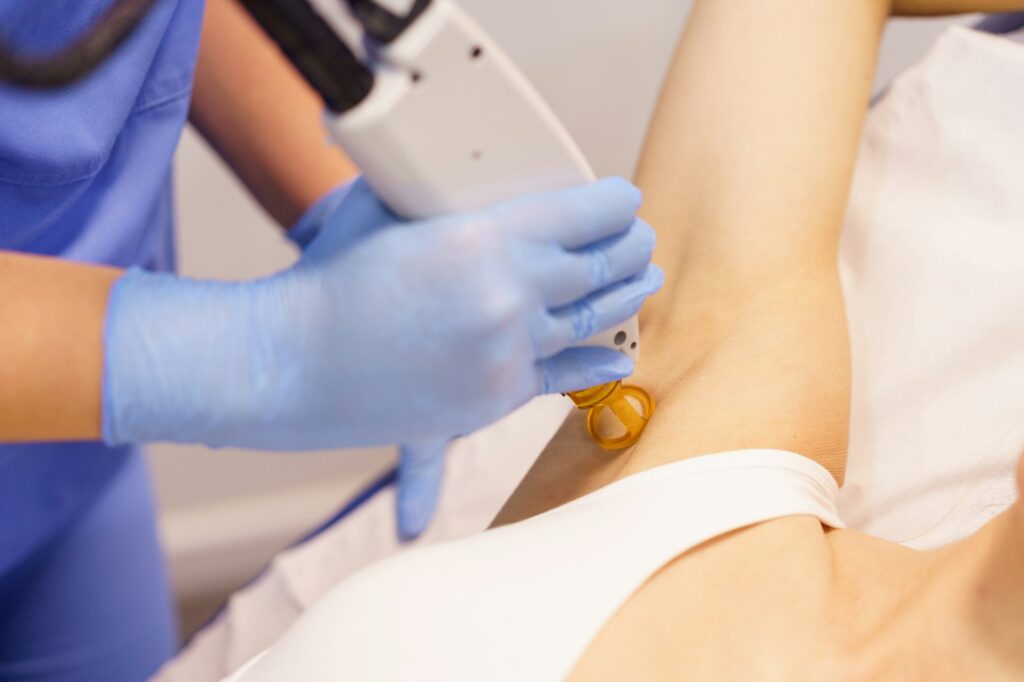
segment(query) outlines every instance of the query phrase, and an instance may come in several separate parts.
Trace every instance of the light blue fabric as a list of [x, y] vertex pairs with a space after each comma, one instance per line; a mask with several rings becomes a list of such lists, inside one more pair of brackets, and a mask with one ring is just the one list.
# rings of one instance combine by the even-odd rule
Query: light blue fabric
[[654, 244], [654, 230], [634, 217], [641, 194], [627, 182], [613, 179], [563, 191], [530, 196], [488, 210], [411, 223], [398, 222], [363, 181], [356, 182], [293, 267], [264, 280], [233, 283], [191, 280], [131, 270], [115, 284], [108, 309], [104, 395], [104, 436], [111, 444], [164, 440], [273, 449], [313, 449], [420, 441], [468, 433], [503, 416], [537, 394], [579, 389], [625, 377], [633, 370], [629, 358], [613, 349], [569, 347], [633, 314], [661, 284], [661, 273], [649, 263]]
[[[174, 266], [170, 172], [172, 156], [187, 114], [204, 0], [160, 0], [151, 14], [115, 56], [88, 79], [62, 91], [28, 92], [0, 85], [0, 248], [55, 256], [87, 262], [168, 270]], [[0, 590], [63, 533], [136, 455], [131, 447], [110, 448], [100, 443], [0, 446]], [[0, 0], [0, 34], [21, 49], [43, 52], [62, 46], [85, 28], [110, 5], [110, 0]], [[152, 530], [109, 539], [126, 550], [138, 543], [141, 553], [153, 541]], [[92, 627], [87, 613], [68, 613], [68, 623], [87, 630]], [[136, 617], [131, 611], [146, 606], [118, 602], [125, 618]], [[141, 478], [133, 477], [138, 495], [150, 495]], [[167, 612], [147, 614], [155, 621], [167, 622]], [[164, 578], [161, 571], [150, 576], [155, 585]], [[60, 577], [53, 577], [49, 589], [57, 590]], [[0, 608], [0, 627], [9, 614]], [[47, 679], [85, 679], [75, 675]], [[104, 675], [93, 679], [125, 679]], [[164, 636], [152, 626], [153, 637]], [[6, 661], [0, 651], [0, 671]]]

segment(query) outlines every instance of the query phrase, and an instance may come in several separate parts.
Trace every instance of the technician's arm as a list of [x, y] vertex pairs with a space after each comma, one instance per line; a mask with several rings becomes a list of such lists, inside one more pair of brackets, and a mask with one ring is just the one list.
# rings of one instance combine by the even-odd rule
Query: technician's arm
[[309, 206], [330, 190], [356, 174], [356, 168], [336, 147], [329, 144], [322, 123], [323, 103], [235, 0], [208, 0], [196, 74], [190, 119], [204, 137], [228, 163], [254, 196], [281, 225], [292, 226]]
[[103, 439], [112, 444], [161, 440], [283, 449], [311, 449], [431, 439], [474, 430], [505, 414], [540, 392], [567, 392], [625, 377], [633, 367], [618, 351], [570, 346], [631, 316], [660, 283], [659, 271], [648, 267], [654, 232], [634, 219], [640, 192], [623, 181], [606, 181], [579, 188], [526, 197], [492, 209], [411, 224], [397, 222], [364, 183], [356, 182], [338, 207], [325, 215], [321, 230], [294, 266], [265, 279], [246, 282], [197, 281], [139, 270], [120, 271], [0, 252], [0, 442]]
[[[320, 119], [323, 104], [234, 0], [208, 0], [191, 113], [192, 122], [229, 163], [268, 212], [283, 225], [292, 225], [313, 202], [357, 171], [336, 147], [328, 145]], [[110, 287], [122, 271], [0, 251], [0, 429], [0, 442], [9, 442], [99, 439], [101, 432], [101, 380], [103, 364], [103, 323]]]
[[121, 272], [115, 269], [0, 251], [0, 355], [0, 442], [48, 440], [94, 440], [100, 436], [100, 395], [103, 323], [109, 289]]

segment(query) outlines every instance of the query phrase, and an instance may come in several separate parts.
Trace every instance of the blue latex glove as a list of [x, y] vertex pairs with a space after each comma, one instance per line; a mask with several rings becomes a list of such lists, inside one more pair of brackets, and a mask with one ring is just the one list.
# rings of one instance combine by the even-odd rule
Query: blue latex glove
[[641, 194], [625, 181], [612, 179], [573, 189], [527, 197], [483, 211], [409, 223], [397, 220], [359, 180], [336, 207], [326, 208], [321, 227], [294, 266], [267, 279], [237, 283], [197, 281], [132, 269], [114, 284], [108, 310], [103, 411], [104, 438], [108, 443], [172, 441], [271, 449], [313, 449], [427, 441], [476, 430], [511, 411], [539, 393], [570, 391], [621, 378], [633, 371], [628, 357], [609, 349], [566, 347], [632, 315], [661, 284], [661, 272], [648, 264], [655, 239], [651, 228], [634, 218]]
[[[434, 516], [440, 500], [446, 461], [446, 452], [450, 441], [446, 438], [400, 445], [396, 479], [396, 514], [398, 534], [402, 540], [410, 541], [422, 534]], [[299, 221], [287, 233], [288, 238], [303, 250], [310, 244], [323, 226], [324, 220], [335, 211], [349, 191], [350, 185], [346, 185], [329, 193], [308, 209]], [[361, 236], [365, 227], [352, 225], [349, 241], [353, 242]]]
[[404, 444], [399, 449], [396, 486], [396, 513], [398, 534], [402, 540], [407, 541], [415, 539], [426, 530], [436, 511], [440, 499], [446, 462], [446, 452], [450, 442], [447, 438]]

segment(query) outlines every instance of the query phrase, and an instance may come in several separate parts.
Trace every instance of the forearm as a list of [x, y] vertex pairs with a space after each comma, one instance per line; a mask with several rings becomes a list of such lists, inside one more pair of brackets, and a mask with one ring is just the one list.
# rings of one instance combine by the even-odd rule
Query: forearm
[[[885, 1], [781, 2], [708, 0], [697, 3], [662, 96], [639, 172], [639, 184], [647, 193], [642, 215], [659, 229], [659, 259], [676, 294], [652, 300], [644, 330], [651, 367], [662, 366], [650, 380], [663, 382], [664, 406], [678, 404], [678, 419], [662, 420], [663, 438], [686, 443], [673, 456], [743, 447], [777, 447], [796, 450], [821, 461], [841, 480], [836, 460], [846, 449], [849, 392], [849, 360], [843, 304], [836, 266], [837, 247], [872, 81], [876, 54], [888, 6]], [[665, 461], [651, 452], [630, 464]]]
[[[886, 2], [865, 0], [770, 2], [751, 0], [718, 0], [697, 2], [663, 90], [638, 172], [638, 182], [645, 192], [644, 215], [659, 231], [659, 248], [668, 281], [679, 281], [678, 288], [699, 285], [715, 298], [724, 297], [723, 285], [743, 295], [820, 265], [832, 266], [874, 70], [875, 56], [887, 8]], [[662, 296], [651, 309], [664, 309], [666, 319], [677, 302]], [[687, 290], [687, 299], [702, 298]]]
[[499, 517], [501, 523], [536, 513], [628, 474], [682, 458], [731, 449], [775, 447], [796, 451], [820, 461], [841, 480], [849, 411], [849, 350], [836, 262], [837, 245], [861, 129], [868, 102], [877, 47], [889, 7], [885, 2], [799, 0], [706, 0], [697, 3], [668, 76], [648, 138], [637, 181], [646, 194], [641, 215], [659, 231], [655, 259], [666, 272], [666, 287], [642, 312], [643, 356], [633, 381], [652, 392], [660, 405], [637, 446], [615, 457], [586, 441], [580, 414], [572, 416]]
[[194, 87], [191, 121], [203, 136], [229, 164], [262, 206], [283, 226], [291, 226], [312, 203], [328, 191], [356, 174], [356, 167], [328, 139], [322, 123], [323, 105], [321, 100], [235, 0], [208, 0]]
[[861, 0], [819, 1], [703, 0], [696, 5], [662, 95], [639, 172], [639, 184], [647, 193], [642, 215], [659, 230], [659, 260], [675, 293], [652, 300], [644, 330], [651, 378], [662, 395], [663, 408], [674, 408], [673, 417], [651, 425], [662, 441], [677, 440], [682, 446], [671, 453], [649, 451], [631, 461], [628, 470], [700, 452], [747, 447], [776, 447], [794, 450], [823, 461], [844, 452], [848, 418], [849, 362], [843, 306], [836, 265], [837, 248], [887, 4]]
[[0, 253], [0, 333], [0, 437], [0, 442], [91, 440], [99, 438], [101, 430], [101, 381], [103, 366], [103, 327], [109, 290], [120, 270], [5, 252]]

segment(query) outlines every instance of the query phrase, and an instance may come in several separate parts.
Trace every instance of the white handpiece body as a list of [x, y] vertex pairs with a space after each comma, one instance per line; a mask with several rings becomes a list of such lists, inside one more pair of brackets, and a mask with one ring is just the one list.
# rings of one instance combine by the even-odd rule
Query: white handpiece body
[[[389, 207], [404, 218], [420, 218], [478, 209], [526, 193], [564, 188], [594, 180], [594, 174], [573, 139], [534, 87], [477, 23], [453, 0], [433, 0], [429, 7], [378, 56], [374, 66], [375, 83], [369, 97], [341, 115], [328, 115], [327, 125], [334, 139], [360, 168], [369, 184]], [[609, 347], [638, 359], [639, 335], [637, 318], [633, 318], [578, 345]]]

